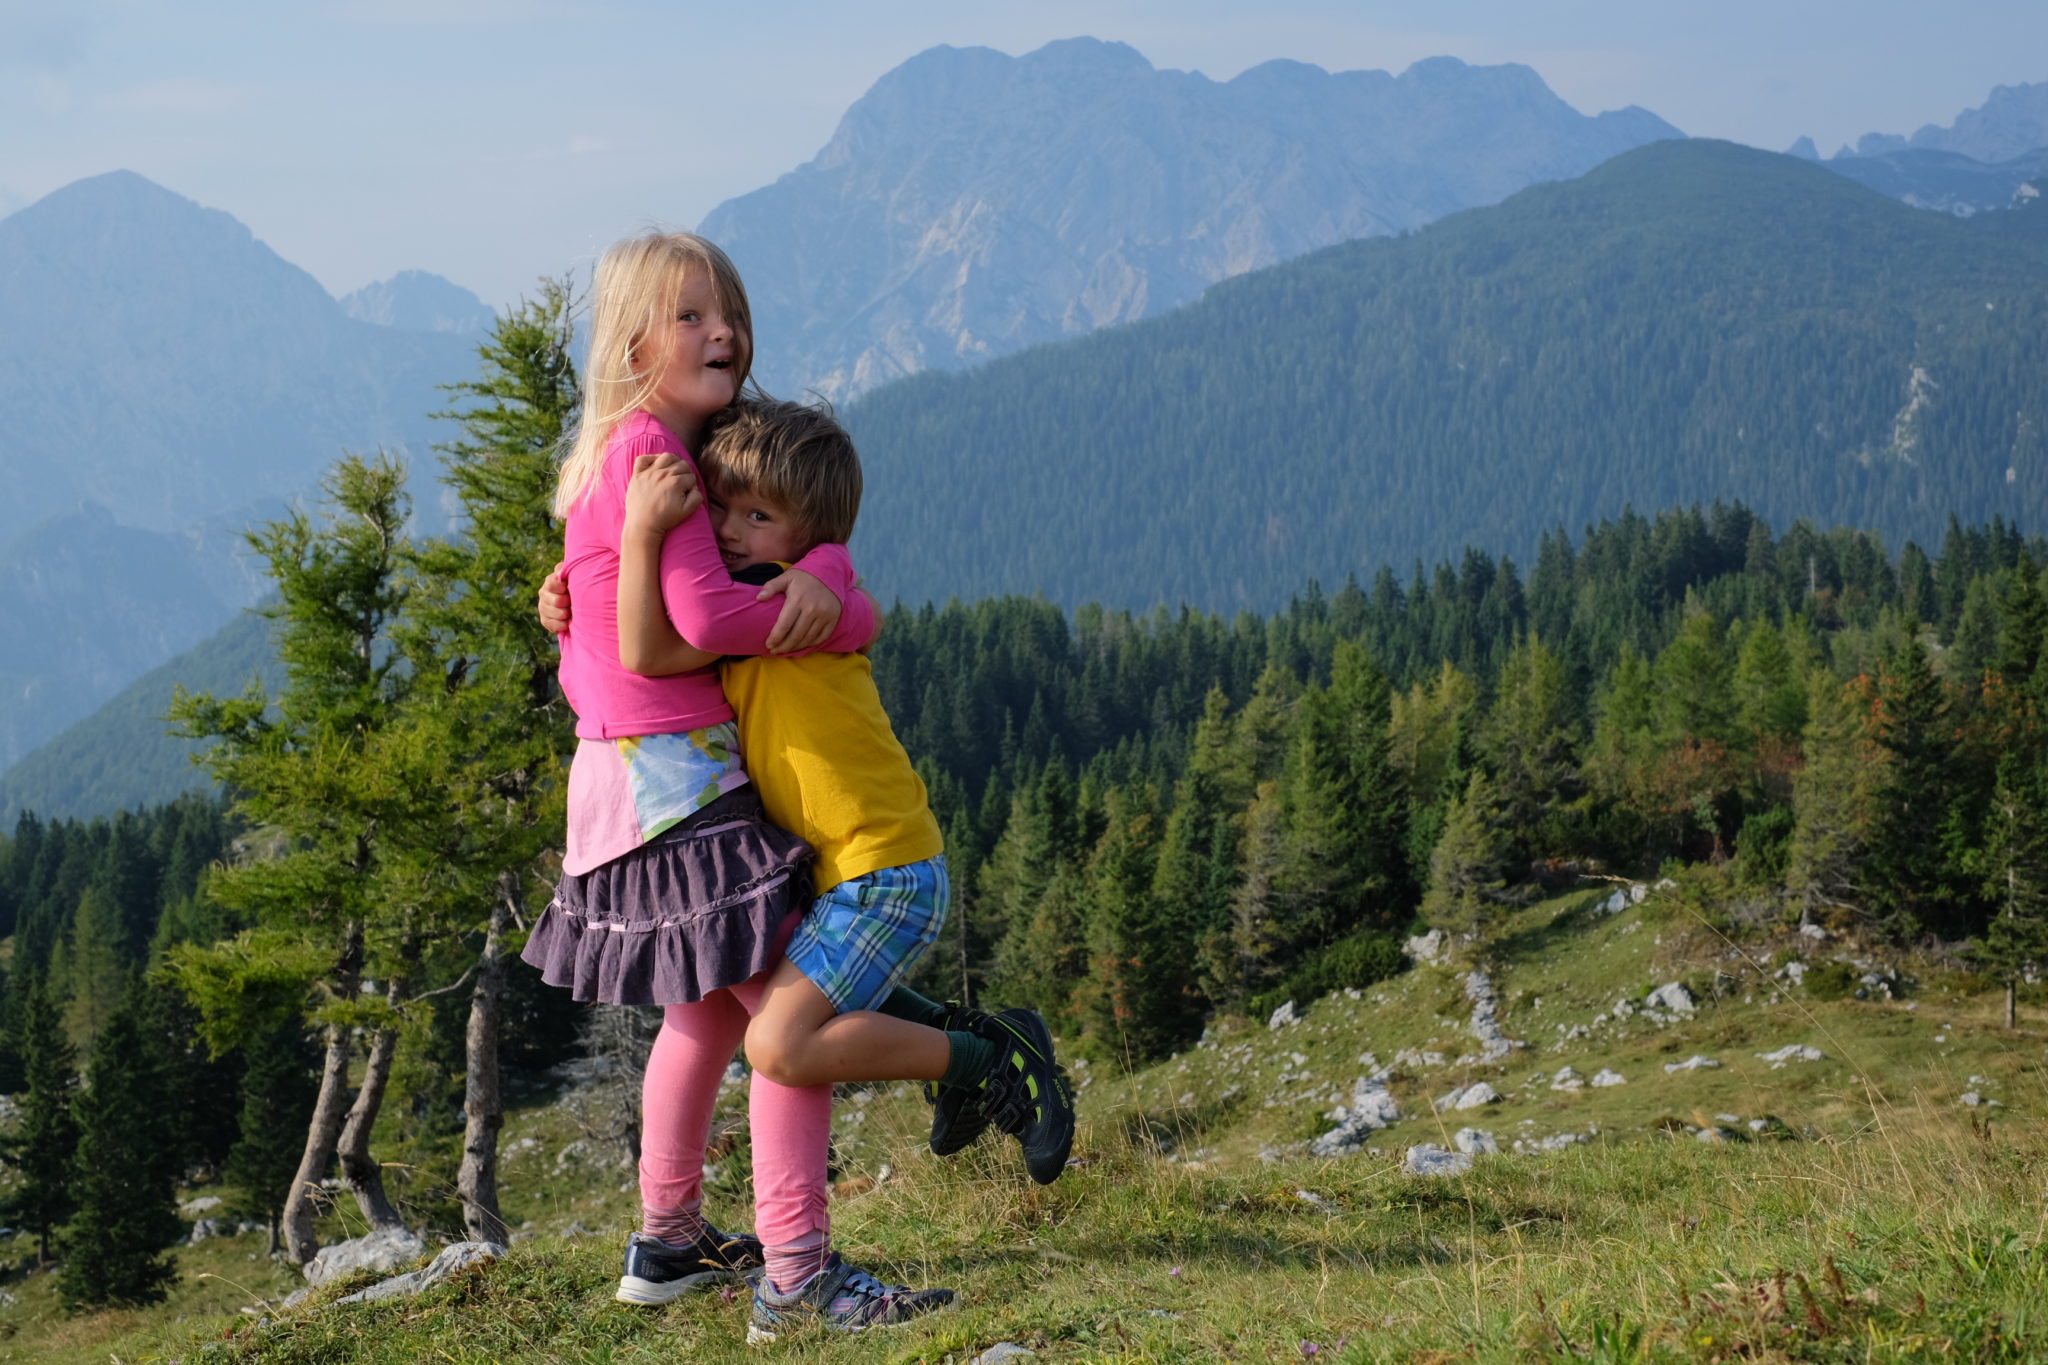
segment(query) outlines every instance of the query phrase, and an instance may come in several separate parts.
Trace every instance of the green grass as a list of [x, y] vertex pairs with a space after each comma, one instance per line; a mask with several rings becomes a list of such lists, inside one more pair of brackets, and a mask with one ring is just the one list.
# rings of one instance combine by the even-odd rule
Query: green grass
[[[1496, 1068], [1448, 1065], [1391, 1080], [1408, 1118], [1379, 1136], [1381, 1153], [1317, 1162], [1300, 1150], [1369, 1049], [1386, 1062], [1401, 1048], [1472, 1051], [1460, 971], [1423, 967], [1354, 998], [1326, 997], [1290, 1028], [1218, 1027], [1203, 1046], [1135, 1074], [1085, 1067], [1078, 1166], [1046, 1190], [1024, 1180], [1012, 1148], [991, 1141], [948, 1163], [920, 1154], [926, 1109], [906, 1092], [878, 1094], [839, 1132], [845, 1191], [833, 1208], [836, 1241], [849, 1256], [901, 1281], [958, 1288], [956, 1308], [892, 1331], [747, 1349], [744, 1301], [709, 1294], [652, 1311], [611, 1302], [619, 1246], [635, 1209], [622, 1170], [553, 1161], [574, 1125], [545, 1107], [514, 1114], [507, 1137], [540, 1136], [542, 1149], [507, 1159], [507, 1214], [534, 1225], [508, 1258], [410, 1301], [275, 1314], [265, 1327], [235, 1310], [279, 1295], [296, 1277], [259, 1258], [256, 1235], [180, 1252], [186, 1277], [163, 1308], [65, 1318], [38, 1277], [8, 1285], [19, 1301], [0, 1312], [0, 1360], [369, 1362], [843, 1360], [962, 1362], [998, 1340], [1019, 1341], [1049, 1360], [1303, 1360], [1524, 1360], [2048, 1360], [2048, 1151], [2039, 1009], [2016, 1034], [1998, 1027], [1996, 995], [1949, 994], [1931, 963], [1912, 1002], [1771, 1000], [1766, 974], [1786, 941], [1766, 934], [1735, 945], [1671, 904], [1652, 903], [1610, 919], [1587, 914], [1584, 897], [1558, 897], [1509, 921], [1488, 951], [1508, 1033], [1531, 1044]], [[1599, 1129], [1599, 1141], [1543, 1156], [1481, 1158], [1467, 1176], [1430, 1179], [1401, 1172], [1402, 1150], [1470, 1123], [1510, 1139]], [[1726, 993], [1692, 1020], [1660, 1029], [1633, 1019], [1555, 1049], [1558, 1031], [1656, 983], [1719, 971]], [[1800, 1139], [1702, 1144], [1688, 1130], [1721, 1114], [1779, 1117]], [[1565, 1065], [1621, 1070], [1628, 1085], [1566, 1094], [1522, 1082]], [[1428, 1097], [1483, 1077], [1508, 1097], [1482, 1114], [1433, 1115]], [[728, 1157], [709, 1199], [713, 1218], [745, 1219], [744, 1161]], [[1829, 1059], [1772, 1070], [1753, 1053], [1809, 1041]], [[1974, 1073], [2004, 1107], [1964, 1110], [1955, 1099]], [[1665, 1075], [1662, 1064], [1700, 1052], [1721, 1058], [1720, 1070]], [[577, 1221], [595, 1236], [553, 1235]]]

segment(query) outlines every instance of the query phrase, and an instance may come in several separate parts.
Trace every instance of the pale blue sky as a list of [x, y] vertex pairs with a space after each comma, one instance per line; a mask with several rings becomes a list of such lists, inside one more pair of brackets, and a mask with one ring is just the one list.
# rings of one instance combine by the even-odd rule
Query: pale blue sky
[[405, 268], [431, 269], [504, 304], [543, 273], [587, 262], [608, 240], [652, 222], [689, 227], [717, 202], [766, 183], [814, 155], [843, 111], [886, 70], [933, 44], [985, 45], [1016, 54], [1079, 33], [1128, 42], [1158, 66], [1200, 70], [1219, 80], [1280, 56], [1340, 69], [1400, 69], [1428, 55], [1526, 63], [1584, 112], [1640, 103], [1688, 131], [1779, 149], [1807, 133], [1827, 152], [1867, 131], [1908, 132], [1980, 103], [1993, 85], [2048, 80], [2048, 5], [2039, 0], [1730, 0], [1660, 3], [1656, 0], [1263, 1], [1258, 14], [1217, 0], [1134, 0], [1113, 4], [960, 0], [728, 0], [725, 4], [558, 0], [186, 0], [0, 0], [0, 214], [78, 178], [124, 167], [237, 218], [337, 294]]

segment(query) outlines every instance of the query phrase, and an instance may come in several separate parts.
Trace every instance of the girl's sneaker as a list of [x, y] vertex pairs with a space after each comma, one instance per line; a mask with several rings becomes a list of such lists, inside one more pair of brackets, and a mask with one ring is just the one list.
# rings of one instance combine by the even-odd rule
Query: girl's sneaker
[[900, 1324], [950, 1303], [955, 1293], [949, 1289], [912, 1290], [904, 1286], [885, 1285], [870, 1274], [854, 1267], [835, 1252], [824, 1268], [799, 1289], [787, 1295], [776, 1292], [764, 1275], [757, 1281], [747, 1339], [751, 1346], [773, 1343], [781, 1333], [814, 1324], [830, 1331], [856, 1331]]
[[639, 1304], [663, 1304], [693, 1289], [709, 1287], [720, 1282], [757, 1277], [764, 1263], [761, 1241], [749, 1234], [723, 1234], [708, 1227], [703, 1237], [687, 1247], [675, 1247], [644, 1233], [632, 1234], [625, 1253], [624, 1270], [615, 1295], [616, 1301]]

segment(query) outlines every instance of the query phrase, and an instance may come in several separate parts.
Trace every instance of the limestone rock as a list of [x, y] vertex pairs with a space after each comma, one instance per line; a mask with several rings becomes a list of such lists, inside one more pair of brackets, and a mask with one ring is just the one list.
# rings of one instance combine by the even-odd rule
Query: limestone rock
[[1791, 1044], [1770, 1052], [1762, 1052], [1755, 1054], [1758, 1059], [1768, 1061], [1773, 1069], [1780, 1069], [1790, 1062], [1811, 1062], [1825, 1060], [1825, 1054], [1818, 1049], [1807, 1045]]
[[1442, 929], [1432, 929], [1428, 933], [1408, 938], [1403, 945], [1404, 952], [1416, 961], [1428, 964], [1439, 963], [1448, 953], [1450, 944]]
[[1403, 1164], [1403, 1169], [1413, 1174], [1443, 1176], [1463, 1173], [1470, 1170], [1473, 1158], [1465, 1152], [1452, 1152], [1430, 1144], [1408, 1147]]
[[1501, 1101], [1502, 1097], [1488, 1082], [1480, 1081], [1465, 1089], [1459, 1094], [1452, 1107], [1460, 1111], [1478, 1108]]
[[1645, 1008], [1660, 1009], [1675, 1015], [1690, 1015], [1696, 1011], [1696, 1002], [1687, 988], [1681, 982], [1670, 982], [1652, 991], [1644, 999]]
[[501, 1258], [508, 1254], [507, 1248], [497, 1243], [484, 1241], [465, 1241], [446, 1246], [427, 1267], [383, 1280], [363, 1290], [339, 1299], [337, 1303], [370, 1302], [396, 1297], [408, 1297], [444, 1280], [457, 1271], [472, 1265]]
[[1667, 1074], [1704, 1069], [1716, 1069], [1721, 1064], [1716, 1059], [1697, 1054], [1681, 1062], [1664, 1064], [1664, 1069]]
[[1453, 1143], [1458, 1152], [1468, 1155], [1489, 1154], [1499, 1154], [1499, 1145], [1493, 1134], [1485, 1130], [1468, 1127], [1459, 1129], [1453, 1137]]
[[309, 1285], [317, 1287], [337, 1278], [363, 1270], [391, 1270], [415, 1260], [425, 1253], [425, 1242], [415, 1233], [402, 1227], [375, 1230], [364, 1236], [322, 1248], [302, 1269]]
[[1275, 1030], [1299, 1022], [1300, 1016], [1296, 1010], [1294, 1001], [1290, 999], [1274, 1010], [1268, 1018], [1268, 1029]]
[[1610, 1069], [1602, 1068], [1592, 1079], [1590, 1083], [1594, 1088], [1606, 1088], [1626, 1084], [1626, 1078], [1619, 1073]]

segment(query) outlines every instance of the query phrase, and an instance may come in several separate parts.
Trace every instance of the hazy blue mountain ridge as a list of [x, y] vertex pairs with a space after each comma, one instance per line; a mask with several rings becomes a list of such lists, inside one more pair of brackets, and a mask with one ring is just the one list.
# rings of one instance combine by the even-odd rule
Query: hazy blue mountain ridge
[[924, 368], [955, 369], [1027, 346], [1165, 312], [1217, 281], [1347, 239], [1405, 232], [1458, 209], [1494, 202], [1533, 182], [1575, 176], [1622, 150], [1680, 132], [1636, 107], [1589, 118], [1572, 109], [1525, 66], [1472, 67], [1449, 57], [1421, 61], [1398, 77], [1379, 71], [1328, 72], [1300, 62], [1270, 61], [1224, 83], [1190, 72], [1157, 69], [1126, 45], [1076, 37], [1016, 58], [986, 48], [932, 48], [887, 73], [850, 109], [819, 156], [764, 188], [714, 208], [700, 228], [731, 251], [750, 284], [761, 358], [756, 371], [771, 390], [850, 395]]
[[[2019, 187], [2048, 173], [2048, 83], [1994, 87], [1984, 104], [1961, 112], [1950, 127], [1928, 124], [1912, 135], [1872, 133], [1861, 136], [1853, 147], [1845, 145], [1822, 164], [1866, 186], [1916, 207], [1963, 215], [2010, 207]], [[1815, 162], [1821, 159], [1810, 137], [1800, 137], [1787, 153]]]
[[1984, 104], [1961, 112], [1950, 126], [1926, 124], [1909, 137], [1895, 134], [1871, 133], [1860, 138], [1853, 151], [1845, 146], [1837, 155], [1871, 157], [1909, 148], [1957, 153], [1983, 163], [2002, 163], [2048, 145], [2048, 82], [1994, 87]]
[[[446, 436], [427, 415], [446, 402], [437, 386], [475, 371], [474, 338], [377, 326], [350, 318], [310, 275], [280, 258], [227, 213], [202, 207], [127, 171], [83, 179], [0, 221], [0, 475], [0, 567], [15, 586], [0, 602], [0, 633], [34, 647], [11, 649], [0, 669], [0, 766], [46, 739], [144, 671], [217, 628], [261, 586], [236, 557], [243, 528], [315, 489], [319, 477], [344, 450], [399, 450], [422, 475], [436, 468], [431, 443]], [[426, 477], [414, 481], [422, 525], [444, 526], [438, 486]]]
[[384, 281], [375, 282], [341, 297], [338, 301], [343, 313], [356, 320], [407, 331], [441, 332], [476, 338], [492, 329], [497, 312], [470, 291], [438, 275], [420, 270], [405, 270]]

